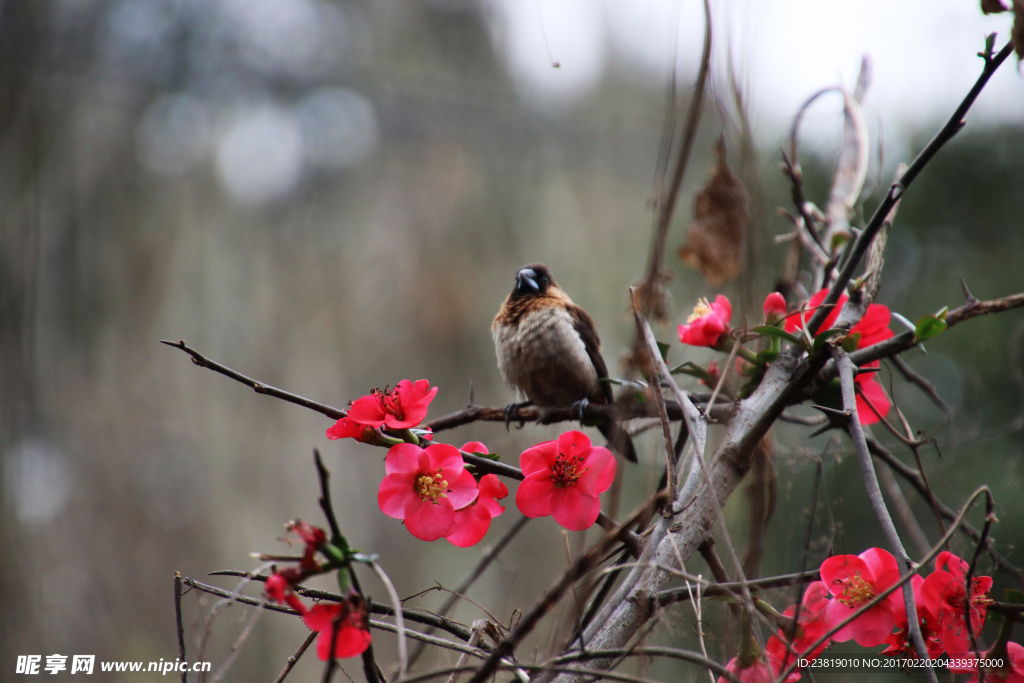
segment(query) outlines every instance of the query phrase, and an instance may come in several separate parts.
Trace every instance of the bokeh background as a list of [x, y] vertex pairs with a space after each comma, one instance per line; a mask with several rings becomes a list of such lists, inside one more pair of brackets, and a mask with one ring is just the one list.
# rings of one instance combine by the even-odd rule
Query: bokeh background
[[[254, 568], [251, 551], [286, 553], [283, 523], [297, 517], [320, 523], [312, 449], [324, 452], [344, 532], [355, 545], [378, 554], [403, 596], [457, 583], [518, 515], [512, 503], [480, 547], [466, 550], [418, 541], [375, 506], [383, 451], [324, 438], [330, 420], [198, 368], [158, 339], [183, 339], [210, 357], [263, 381], [338, 407], [374, 388], [424, 376], [440, 387], [431, 418], [475, 402], [500, 406], [512, 400], [496, 370], [488, 326], [522, 262], [545, 260], [569, 294], [596, 317], [613, 374], [632, 336], [625, 289], [642, 275], [653, 217], [649, 206], [671, 72], [676, 67], [684, 106], [699, 56], [703, 22], [699, 3], [674, 1], [458, 0], [351, 2], [332, 0], [9, 0], [0, 4], [0, 680], [12, 680], [17, 654], [95, 654], [100, 661], [176, 658], [172, 583], [175, 570], [201, 580], [210, 570]], [[1009, 34], [1009, 16], [984, 17], [971, 0], [802, 3], [712, 2], [716, 25], [713, 85], [668, 246], [677, 324], [709, 286], [674, 257], [721, 134], [753, 197], [745, 288], [751, 320], [782, 267], [785, 251], [771, 237], [788, 229], [774, 208], [790, 203], [777, 154], [794, 108], [817, 87], [854, 80], [862, 52], [872, 56], [875, 78], [865, 103], [873, 138], [867, 214], [899, 162], [911, 158], [975, 80], [985, 33]], [[911, 319], [961, 301], [960, 276], [981, 299], [1024, 290], [1024, 82], [1012, 57], [981, 97], [965, 131], [936, 159], [905, 198], [890, 243], [880, 301]], [[980, 482], [992, 485], [999, 507], [998, 545], [1019, 565], [1024, 393], [1021, 313], [1013, 313], [963, 324], [906, 357], [956, 411], [925, 461], [938, 494], [954, 507]], [[526, 609], [566, 564], [565, 538], [553, 521], [534, 521], [471, 591], [471, 598], [507, 624], [515, 608]], [[809, 438], [807, 428], [784, 426], [775, 431], [779, 498], [761, 574], [796, 571], [806, 534], [813, 471], [828, 437]], [[853, 461], [832, 450], [823, 457], [824, 485], [812, 556], [882, 545]], [[226, 680], [272, 681], [306, 633], [297, 620], [266, 613], [246, 641]], [[824, 100], [809, 113], [803, 156], [810, 197], [823, 205], [841, 125], [839, 100]], [[476, 425], [442, 436], [457, 445], [478, 438], [513, 463], [523, 448], [558, 434], [559, 427]], [[646, 434], [638, 440], [646, 464], [627, 471], [622, 506], [627, 511], [658, 483], [657, 444]], [[207, 657], [218, 669], [251, 613], [236, 605], [213, 621]], [[943, 422], [942, 413], [895, 374], [894, 394], [915, 427], [928, 430]], [[656, 640], [694, 648], [692, 611], [676, 606]], [[190, 656], [214, 600], [191, 592], [183, 601]], [[713, 657], [731, 658], [727, 610], [711, 604], [706, 613]], [[631, 665], [667, 680], [699, 680], [707, 675], [681, 664]], [[543, 651], [561, 622], [555, 617], [519, 650], [524, 660]], [[726, 509], [740, 544], [747, 533], [742, 489]], [[318, 680], [321, 666], [307, 654], [292, 680]], [[921, 500], [907, 493], [932, 542], [938, 531]], [[710, 356], [675, 344], [669, 360], [705, 360]], [[435, 609], [445, 596], [435, 591], [406, 605]], [[394, 639], [377, 637], [382, 661], [394, 662]], [[466, 604], [454, 614], [467, 622], [483, 614]], [[383, 600], [383, 586], [366, 575], [368, 592]], [[423, 664], [451, 662], [450, 653], [432, 653]], [[730, 92], [734, 81], [745, 97], [741, 112]], [[586, 537], [572, 534], [570, 552], [580, 552]]]

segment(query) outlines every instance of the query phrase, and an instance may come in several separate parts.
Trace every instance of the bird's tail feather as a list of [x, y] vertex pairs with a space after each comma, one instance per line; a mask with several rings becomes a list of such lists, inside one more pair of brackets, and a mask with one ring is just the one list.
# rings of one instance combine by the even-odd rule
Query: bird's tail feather
[[613, 451], [622, 456], [627, 460], [633, 463], [638, 463], [637, 454], [632, 440], [630, 436], [619, 422], [609, 420], [603, 423], [598, 426], [599, 431], [607, 438]]

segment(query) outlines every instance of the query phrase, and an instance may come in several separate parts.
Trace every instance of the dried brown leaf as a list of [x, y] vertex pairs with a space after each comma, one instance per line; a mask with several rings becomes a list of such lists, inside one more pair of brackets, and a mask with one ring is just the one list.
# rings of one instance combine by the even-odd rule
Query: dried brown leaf
[[985, 15], [990, 14], [1004, 12], [1010, 9], [1000, 0], [981, 0], [981, 9]]
[[704, 277], [713, 287], [718, 288], [736, 278], [741, 270], [745, 228], [749, 219], [747, 193], [739, 180], [727, 164], [724, 140], [720, 139], [716, 147], [717, 161], [705, 185], [696, 197], [693, 220], [689, 225], [686, 244], [679, 249], [679, 256], [687, 264], [700, 269]]

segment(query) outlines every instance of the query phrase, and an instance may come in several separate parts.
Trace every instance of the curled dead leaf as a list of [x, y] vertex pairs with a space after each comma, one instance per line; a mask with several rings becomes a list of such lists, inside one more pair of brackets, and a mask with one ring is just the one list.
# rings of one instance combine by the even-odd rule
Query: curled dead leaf
[[1000, 0], [981, 0], [981, 9], [984, 14], [990, 14], [1004, 12], [1010, 9]]
[[727, 164], [724, 140], [720, 139], [716, 147], [717, 161], [705, 185], [696, 197], [693, 220], [689, 225], [686, 244], [679, 249], [679, 255], [683, 262], [699, 269], [711, 286], [718, 288], [736, 278], [741, 270], [745, 227], [749, 219], [747, 207], [748, 195], [740, 181]]

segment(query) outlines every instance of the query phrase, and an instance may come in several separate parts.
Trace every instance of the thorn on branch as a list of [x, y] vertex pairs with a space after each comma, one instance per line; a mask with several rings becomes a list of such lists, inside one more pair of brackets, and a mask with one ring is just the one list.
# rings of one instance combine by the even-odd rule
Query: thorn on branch
[[959, 279], [964, 293], [966, 304], [973, 305], [978, 303], [978, 299], [972, 294], [967, 285], [964, 279], [961, 276]]
[[839, 419], [845, 422], [849, 421], [851, 416], [851, 412], [847, 410], [840, 410], [820, 405], [812, 405], [813, 408], [826, 414], [827, 416]]

